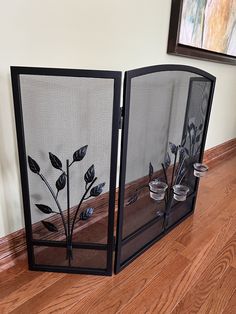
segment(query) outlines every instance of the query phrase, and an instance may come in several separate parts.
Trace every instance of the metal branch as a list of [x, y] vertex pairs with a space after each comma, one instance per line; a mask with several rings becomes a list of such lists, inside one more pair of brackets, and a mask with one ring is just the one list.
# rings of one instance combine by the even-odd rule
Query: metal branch
[[178, 171], [176, 175], [175, 181], [175, 185], [177, 183], [179, 175], [181, 172], [182, 168], [184, 165], [184, 163], [186, 159], [186, 157], [184, 156], [182, 161], [178, 169]]
[[[168, 186], [168, 183], [166, 171], [163, 163], [162, 164], [161, 163], [162, 167], [163, 170], [166, 183]], [[167, 197], [168, 199], [169, 191], [168, 193], [169, 188], [168, 188], [167, 193]]]
[[85, 191], [77, 207], [76, 212], [73, 219], [70, 235], [71, 235], [71, 239], [72, 239], [74, 227], [78, 213], [80, 208], [82, 204], [85, 199], [86, 196], [92, 186], [97, 179], [97, 178], [96, 176]]
[[186, 174], [186, 172], [185, 170], [178, 184], [182, 184], [181, 183], [184, 178]]
[[46, 178], [41, 174], [40, 173], [38, 174], [47, 187], [56, 203], [57, 206], [59, 210], [60, 216], [61, 214], [62, 221], [64, 228], [66, 237], [67, 237], [68, 233], [64, 217], [61, 206], [60, 205], [54, 192]]
[[173, 169], [172, 172], [172, 176], [171, 181], [170, 188], [172, 188], [174, 178], [176, 166], [177, 157], [178, 151], [178, 147], [175, 154]]

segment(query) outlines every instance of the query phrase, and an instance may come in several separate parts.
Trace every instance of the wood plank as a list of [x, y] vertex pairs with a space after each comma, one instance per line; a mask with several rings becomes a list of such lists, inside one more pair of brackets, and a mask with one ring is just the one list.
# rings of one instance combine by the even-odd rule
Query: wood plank
[[[177, 281], [180, 282], [180, 277], [183, 277], [183, 274], [190, 268], [190, 263], [185, 259], [182, 260], [181, 255], [178, 255], [176, 258], [174, 263], [172, 263], [163, 269], [160, 274], [151, 281], [146, 288], [141, 291], [136, 297], [131, 300], [131, 302], [126, 305], [124, 304], [123, 308], [118, 313], [160, 313], [156, 307], [159, 303], [162, 296], [167, 294], [170, 289], [169, 287], [173, 284], [172, 283]], [[121, 295], [117, 298], [121, 299]]]
[[93, 295], [100, 285], [104, 285], [110, 278], [108, 277], [96, 276], [67, 274], [67, 275], [51, 285], [46, 290], [42, 290], [37, 294], [34, 295], [12, 311], [11, 313], [21, 314], [32, 313], [30, 314], [43, 313], [65, 313], [66, 310], [70, 311], [71, 307], [75, 304], [79, 304], [85, 296]]
[[[201, 253], [197, 257], [183, 272], [179, 271], [177, 276], [174, 281], [169, 282], [167, 287], [165, 287], [163, 292], [163, 284], [154, 280], [135, 298], [120, 312], [123, 313], [138, 313], [139, 310], [142, 313], [172, 313], [194, 313], [199, 309], [202, 304], [200, 305], [199, 297], [201, 301], [205, 300], [202, 295], [201, 290], [203, 289], [209, 292], [214, 286], [217, 280], [221, 278], [231, 262], [236, 256], [236, 235], [234, 235], [219, 254], [213, 262], [204, 261], [207, 266], [203, 272], [201, 268], [204, 266], [201, 262], [208, 251], [208, 247], [204, 248]], [[195, 312], [194, 306], [200, 306]], [[204, 297], [209, 296], [205, 292]], [[187, 303], [189, 299], [191, 302]], [[177, 308], [174, 307], [178, 304]]]
[[209, 314], [222, 313], [226, 306], [229, 301], [236, 290], [236, 269], [229, 267], [225, 274], [218, 283], [216, 287], [209, 296], [203, 305], [198, 312], [198, 314], [203, 314], [207, 313]]
[[222, 278], [232, 262], [236, 257], [236, 234], [234, 234], [232, 238], [227, 242], [223, 248], [218, 254], [216, 258], [212, 261], [201, 275], [197, 282], [195, 284], [186, 294], [174, 309], [173, 313], [197, 313], [200, 309], [209, 296], [212, 291], [217, 285], [218, 281]]
[[2, 314], [6, 313], [7, 314], [15, 309], [41, 291], [42, 291], [50, 287], [51, 285], [65, 276], [65, 274], [47, 273], [42, 273], [38, 276], [33, 274], [32, 276], [37, 276], [34, 279], [29, 281], [19, 288], [16, 287], [16, 291], [14, 291], [14, 286], [12, 292], [4, 297], [0, 300], [0, 313]]
[[[50, 287], [51, 290], [57, 293], [57, 299], [49, 303], [48, 299], [52, 293], [48, 295], [47, 291], [40, 293], [17, 309], [16, 313], [25, 313], [24, 310], [31, 309], [30, 313], [34, 313], [34, 307], [36, 303], [38, 305], [37, 309], [40, 309], [40, 313], [63, 310], [63, 313], [69, 310], [69, 313], [73, 313], [75, 309], [81, 306], [81, 302], [77, 302], [83, 299], [83, 304], [87, 304], [87, 303], [84, 299], [85, 297], [91, 305], [94, 295], [96, 296], [98, 292], [94, 290], [99, 290], [99, 295], [101, 291], [100, 287], [106, 290], [105, 294], [107, 294], [107, 290], [110, 287], [114, 289], [114, 279], [118, 285], [118, 282], [122, 283], [123, 279], [128, 278], [131, 276], [136, 274], [135, 270], [129, 272], [129, 277], [123, 273], [122, 278], [120, 276], [117, 282], [116, 278], [89, 276], [79, 276], [71, 275], [64, 278]], [[144, 260], [147, 268], [154, 267], [154, 265], [159, 268], [174, 258], [179, 250], [182, 250], [182, 246], [176, 243], [172, 243], [165, 247], [164, 245], [150, 259], [145, 258], [145, 256], [139, 261], [137, 261], [141, 270]], [[67, 283], [66, 278], [69, 279], [70, 284]], [[102, 304], [105, 300], [101, 297]], [[164, 258], [164, 251], [165, 251], [166, 258]]]
[[236, 293], [235, 291], [231, 298], [227, 304], [227, 305], [222, 314], [235, 314], [236, 312]]
[[[116, 313], [127, 303], [134, 298], [136, 294], [138, 294], [140, 290], [144, 289], [152, 279], [163, 275], [163, 272], [168, 273], [168, 269], [174, 264], [181, 266], [185, 265], [186, 260], [184, 259], [178, 254], [183, 248], [176, 243], [172, 243], [172, 245], [163, 245], [160, 249], [153, 251], [152, 256], [147, 253], [149, 257], [145, 263], [134, 269], [131, 264], [123, 272], [118, 274], [114, 280], [109, 281], [107, 285], [98, 290], [96, 295], [86, 297], [83, 301], [83, 305], [77, 304], [71, 309], [69, 313], [78, 313], [78, 310], [83, 313], [87, 311], [87, 313]], [[106, 297], [109, 290], [109, 298]], [[97, 294], [99, 294], [99, 299], [97, 298]]]

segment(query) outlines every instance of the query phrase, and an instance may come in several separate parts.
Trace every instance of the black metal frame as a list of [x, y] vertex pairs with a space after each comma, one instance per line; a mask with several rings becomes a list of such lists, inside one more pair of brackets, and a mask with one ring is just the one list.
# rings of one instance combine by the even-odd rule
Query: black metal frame
[[[201, 148], [200, 153], [200, 159], [202, 162], [206, 138], [215, 85], [215, 77], [206, 72], [196, 68], [182, 65], [159, 65], [132, 70], [125, 73], [123, 96], [123, 109], [120, 108], [121, 72], [113, 71], [102, 71], [46, 68], [20, 67], [11, 67], [11, 72], [15, 114], [15, 119], [17, 134], [23, 200], [28, 254], [29, 269], [33, 270], [76, 273], [102, 275], [111, 275], [113, 266], [112, 258], [115, 244], [114, 231], [114, 217], [116, 182], [117, 162], [118, 144], [118, 131], [120, 127], [120, 116], [123, 115], [121, 147], [121, 168], [119, 182], [118, 216], [117, 225], [115, 265], [115, 274], [120, 271], [145, 251], [153, 244], [164, 236], [193, 213], [196, 201], [199, 179], [196, 180], [196, 187], [195, 192], [188, 196], [192, 204], [191, 210], [184, 216], [153, 239], [122, 263], [121, 262], [121, 250], [122, 246], [130, 241], [157, 222], [163, 217], [156, 217], [123, 239], [122, 238], [125, 183], [126, 166], [128, 139], [131, 81], [135, 77], [157, 72], [170, 71], [183, 71], [203, 76], [199, 79], [206, 79], [212, 83], [204, 128]], [[113, 108], [112, 125], [110, 183], [109, 205], [108, 226], [108, 237], [107, 244], [89, 243], [73, 243], [73, 247], [81, 249], [90, 249], [107, 251], [107, 265], [106, 269], [94, 268], [41, 265], [35, 264], [33, 246], [54, 247], [62, 247], [66, 248], [66, 241], [60, 241], [34, 240], [32, 236], [32, 227], [29, 194], [29, 188], [25, 144], [24, 129], [19, 76], [24, 74], [31, 75], [61, 76], [99, 78], [114, 79], [114, 91]]]
[[131, 80], [136, 77], [157, 72], [170, 71], [184, 71], [199, 75], [211, 81], [212, 82], [208, 106], [204, 128], [201, 148], [200, 153], [200, 160], [202, 161], [203, 157], [207, 133], [215, 85], [216, 78], [210, 74], [197, 68], [181, 65], [160, 65], [156, 66], [153, 66], [141, 68], [135, 70], [127, 71], [125, 74], [123, 97], [123, 107], [124, 105], [123, 116], [122, 136], [121, 145], [121, 165], [119, 187], [118, 215], [117, 228], [116, 256], [115, 259], [115, 273], [119, 272], [135, 259], [138, 256], [148, 249], [149, 247], [164, 236], [190, 215], [193, 213], [196, 201], [197, 192], [199, 184], [199, 180], [197, 177], [196, 190], [188, 197], [192, 197], [192, 209], [183, 217], [173, 225], [164, 231], [148, 243], [125, 261], [126, 262], [121, 263], [121, 253], [122, 245], [129, 241], [148, 228], [155, 222], [158, 220], [156, 217], [140, 228], [133, 233], [132, 237], [122, 239], [123, 223], [124, 200], [125, 188], [126, 161], [127, 157], [128, 132], [129, 128], [130, 97], [131, 89]]
[[[26, 238], [28, 254], [28, 262], [30, 270], [49, 271], [75, 273], [102, 275], [112, 275], [113, 260], [114, 237], [113, 233], [114, 227], [114, 214], [115, 202], [116, 184], [117, 162], [118, 140], [118, 135], [120, 115], [120, 106], [121, 72], [117, 71], [85, 70], [65, 69], [47, 68], [25, 67], [11, 67], [11, 73], [15, 115], [15, 119], [17, 134], [21, 180], [23, 200], [26, 232]], [[32, 233], [32, 226], [29, 193], [29, 187], [27, 169], [24, 127], [19, 76], [24, 75], [31, 75], [57, 76], [78, 77], [114, 79], [113, 113], [112, 118], [112, 128], [110, 170], [110, 184], [109, 197], [108, 220], [108, 228], [107, 233], [108, 235], [107, 244], [85, 243], [73, 243], [74, 248], [102, 250], [107, 252], [107, 264], [105, 269], [96, 268], [74, 267], [61, 266], [39, 265], [35, 263], [33, 248], [35, 245], [49, 247], [67, 247], [65, 242], [37, 240], [33, 240]]]

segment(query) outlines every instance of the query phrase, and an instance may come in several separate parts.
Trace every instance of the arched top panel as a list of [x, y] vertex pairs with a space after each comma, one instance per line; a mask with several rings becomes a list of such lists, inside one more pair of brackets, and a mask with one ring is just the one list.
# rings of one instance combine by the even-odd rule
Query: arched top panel
[[140, 68], [132, 70], [126, 72], [127, 79], [130, 79], [134, 77], [139, 76], [150, 74], [158, 72], [169, 71], [177, 71], [188, 72], [199, 75], [208, 79], [212, 81], [213, 82], [215, 82], [216, 78], [211, 74], [205, 71], [195, 67], [185, 65], [173, 64], [164, 64], [160, 65], [156, 65], [145, 67]]
[[[208, 73], [199, 69], [183, 65], [166, 64], [141, 68], [126, 72], [124, 87], [124, 120], [122, 138], [122, 148], [119, 205], [118, 244], [118, 252], [116, 262], [116, 272], [124, 267], [151, 244], [193, 211], [198, 185], [198, 181], [193, 173], [193, 164], [202, 162], [215, 82], [215, 77]], [[154, 195], [149, 185], [153, 180], [157, 180], [167, 186], [165, 197], [161, 200], [154, 200]], [[178, 185], [183, 185], [188, 191], [188, 198], [182, 203], [174, 199], [174, 188]]]

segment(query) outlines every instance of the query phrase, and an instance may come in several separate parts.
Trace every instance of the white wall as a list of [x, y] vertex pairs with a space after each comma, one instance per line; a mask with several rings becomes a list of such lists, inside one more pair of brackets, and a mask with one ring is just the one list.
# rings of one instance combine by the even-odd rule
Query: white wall
[[210, 62], [171, 56], [166, 54], [169, 21], [171, 0], [70, 0], [16, 0], [8, 1], [0, 0], [0, 237], [19, 229], [23, 226], [22, 202], [21, 198], [13, 110], [9, 70], [10, 65], [80, 68], [124, 70], [155, 64], [168, 63], [175, 63], [191, 65], [204, 69], [217, 77], [217, 83], [207, 143], [207, 148], [214, 146], [236, 136], [236, 116], [235, 111], [236, 89], [236, 67]]

